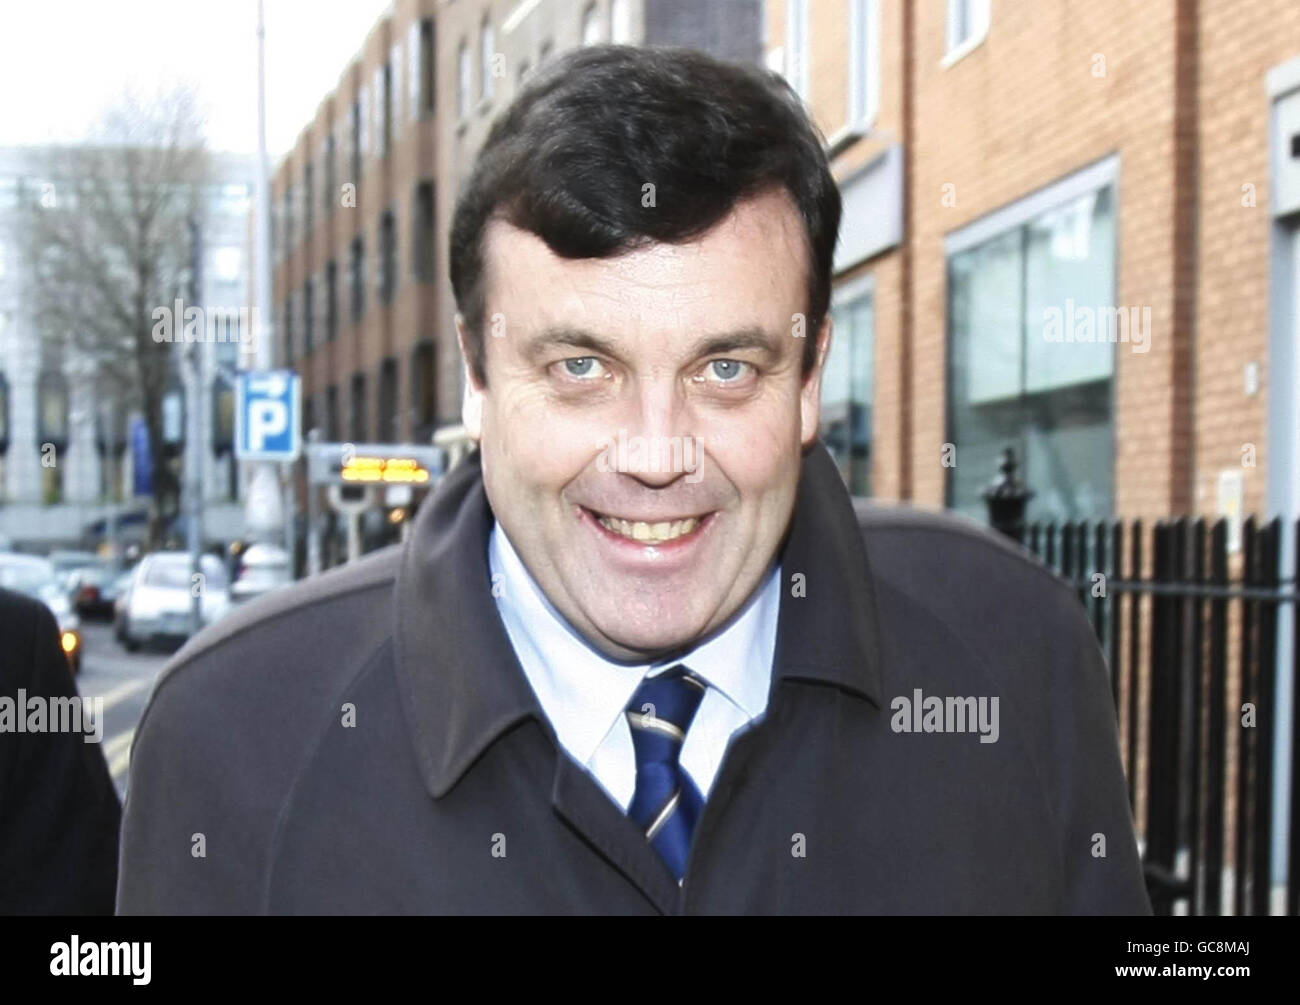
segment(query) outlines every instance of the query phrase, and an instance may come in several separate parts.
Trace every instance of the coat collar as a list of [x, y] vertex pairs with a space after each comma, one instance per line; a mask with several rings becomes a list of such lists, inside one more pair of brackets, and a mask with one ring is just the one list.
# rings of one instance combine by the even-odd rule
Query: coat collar
[[[395, 663], [397, 680], [425, 784], [434, 797], [442, 797], [497, 738], [530, 716], [547, 727], [546, 719], [514, 653], [492, 597], [487, 558], [488, 540], [494, 521], [481, 476], [480, 454], [476, 449], [451, 472], [421, 507], [402, 555], [395, 591]], [[841, 477], [820, 441], [804, 457], [794, 515], [783, 548], [783, 581], [772, 685], [789, 680], [833, 685], [881, 705], [882, 690], [875, 592], [858, 522]]]

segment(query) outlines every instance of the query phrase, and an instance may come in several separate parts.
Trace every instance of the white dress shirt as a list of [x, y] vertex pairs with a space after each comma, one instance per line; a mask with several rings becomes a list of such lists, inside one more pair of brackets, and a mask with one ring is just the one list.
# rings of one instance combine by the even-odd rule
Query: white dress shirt
[[497, 606], [520, 664], [565, 751], [594, 778], [625, 813], [635, 791], [636, 762], [631, 733], [624, 712], [642, 679], [683, 663], [709, 684], [684, 741], [679, 762], [707, 800], [731, 736], [765, 713], [773, 662], [780, 595], [780, 567], [776, 562], [744, 608], [723, 631], [681, 657], [634, 666], [610, 661], [573, 629], [540, 589], [498, 523], [492, 530], [489, 543], [489, 565]]

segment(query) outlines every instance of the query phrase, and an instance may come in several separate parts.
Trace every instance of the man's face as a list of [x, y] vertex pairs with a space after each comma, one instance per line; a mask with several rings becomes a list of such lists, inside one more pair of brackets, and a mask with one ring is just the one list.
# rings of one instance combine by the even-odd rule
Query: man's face
[[[808, 258], [802, 220], [783, 191], [750, 198], [702, 238], [685, 245], [654, 245], [615, 258], [568, 260], [554, 255], [539, 237], [498, 220], [484, 234], [486, 388], [469, 383], [464, 417], [471, 436], [480, 441], [486, 493], [496, 517], [543, 592], [575, 629], [613, 659], [639, 661], [682, 648], [724, 623], [750, 597], [777, 551], [793, 510], [803, 447], [817, 437], [821, 367], [830, 338], [829, 319], [820, 332], [804, 331], [795, 318], [806, 310]], [[817, 366], [805, 378], [800, 363], [809, 337], [818, 340]]]

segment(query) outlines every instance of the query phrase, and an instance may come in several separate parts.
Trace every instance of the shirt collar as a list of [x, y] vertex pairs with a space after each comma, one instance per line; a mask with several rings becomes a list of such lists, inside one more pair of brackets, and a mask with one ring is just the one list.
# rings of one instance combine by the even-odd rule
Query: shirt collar
[[610, 660], [579, 634], [549, 600], [528, 571], [502, 526], [495, 524], [487, 546], [495, 599], [515, 652], [560, 741], [578, 762], [586, 765], [613, 724], [627, 706], [645, 674], [682, 663], [728, 698], [750, 719], [757, 718], [765, 708], [770, 683], [779, 605], [779, 570], [774, 563], [749, 601], [729, 622], [689, 652], [654, 662], [631, 664]]
[[[475, 450], [447, 475], [420, 507], [403, 553], [394, 594], [394, 663], [397, 683], [423, 777], [432, 795], [442, 797], [498, 737], [527, 717], [548, 722], [518, 660], [492, 594], [488, 563], [488, 544], [494, 520], [483, 485], [479, 452]], [[881, 705], [882, 690], [875, 592], [856, 515], [842, 479], [824, 446], [817, 442], [804, 456], [794, 516], [781, 555], [783, 575], [802, 575], [802, 591], [779, 587], [773, 682], [793, 681], [833, 685]], [[750, 699], [733, 683], [732, 698], [745, 709]]]

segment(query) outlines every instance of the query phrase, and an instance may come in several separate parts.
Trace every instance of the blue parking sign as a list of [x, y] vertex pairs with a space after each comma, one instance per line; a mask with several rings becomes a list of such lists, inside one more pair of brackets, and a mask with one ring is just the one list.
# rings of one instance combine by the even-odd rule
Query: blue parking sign
[[290, 462], [297, 460], [301, 450], [300, 427], [300, 379], [296, 373], [286, 370], [244, 372], [238, 375], [236, 421], [236, 455], [239, 459]]

